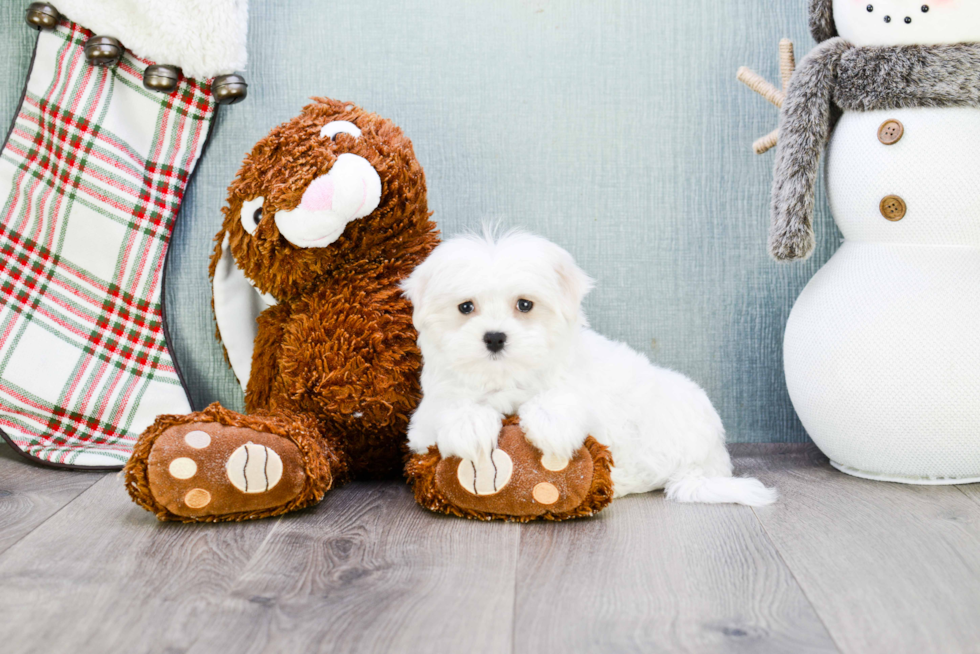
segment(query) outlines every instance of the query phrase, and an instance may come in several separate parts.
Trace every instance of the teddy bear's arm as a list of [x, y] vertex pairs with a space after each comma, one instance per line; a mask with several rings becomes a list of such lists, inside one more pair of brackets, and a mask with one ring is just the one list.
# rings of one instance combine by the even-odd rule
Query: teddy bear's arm
[[282, 336], [279, 375], [288, 403], [299, 410], [317, 413], [335, 424], [342, 423], [352, 428], [376, 429], [394, 425], [403, 430], [420, 397], [419, 376], [421, 357], [415, 342], [416, 334], [412, 326], [410, 306], [392, 281], [360, 277], [338, 277], [329, 286], [311, 294], [295, 306]]
[[253, 413], [270, 408], [270, 401], [279, 376], [279, 360], [284, 328], [291, 312], [287, 305], [274, 305], [264, 310], [257, 319], [258, 332], [255, 339], [250, 376], [246, 391], [245, 402], [248, 412]]

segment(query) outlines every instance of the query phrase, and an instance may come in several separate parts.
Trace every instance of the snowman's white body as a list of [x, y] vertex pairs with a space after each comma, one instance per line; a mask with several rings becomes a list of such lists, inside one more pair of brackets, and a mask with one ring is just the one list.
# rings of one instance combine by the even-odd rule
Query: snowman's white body
[[[803, 290], [789, 318], [784, 339], [784, 363], [789, 394], [806, 431], [838, 468], [855, 475], [915, 483], [960, 483], [980, 480], [980, 108], [918, 108], [845, 113], [834, 131], [827, 155], [827, 186], [833, 216], [845, 239], [840, 248]], [[894, 223], [884, 218], [878, 207], [882, 197], [899, 195], [907, 205], [906, 217]], [[902, 122], [905, 135], [896, 143], [887, 146], [877, 139], [879, 126], [888, 119]]]
[[[946, 107], [844, 113], [833, 133], [826, 157], [828, 194], [834, 218], [845, 239], [840, 248], [803, 290], [788, 320], [784, 343], [785, 374], [792, 401], [809, 435], [839, 469], [858, 476], [913, 483], [961, 483], [980, 480], [980, 108]], [[822, 36], [834, 32], [856, 47], [980, 43], [980, 0], [876, 0], [869, 4], [848, 0], [813, 0], [811, 17]], [[878, 204], [888, 195], [900, 196], [908, 207], [903, 219], [892, 222]], [[878, 139], [879, 127], [890, 119], [905, 126], [901, 140], [888, 145]], [[833, 26], [824, 22], [827, 8], [832, 7]]]

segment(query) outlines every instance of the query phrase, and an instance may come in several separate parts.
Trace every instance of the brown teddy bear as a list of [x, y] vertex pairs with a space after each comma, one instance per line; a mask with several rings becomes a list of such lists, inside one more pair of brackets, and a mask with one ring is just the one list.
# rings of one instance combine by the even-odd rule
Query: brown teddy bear
[[127, 485], [135, 501], [164, 519], [191, 521], [238, 520], [279, 514], [319, 501], [327, 489], [351, 477], [387, 477], [401, 469], [408, 418], [419, 398], [418, 374], [421, 362], [411, 321], [411, 307], [397, 286], [438, 243], [438, 234], [428, 212], [425, 179], [409, 139], [392, 122], [350, 104], [318, 98], [297, 117], [277, 127], [253, 147], [231, 186], [210, 268], [218, 333], [228, 359], [245, 390], [246, 417], [213, 404], [204, 411], [183, 416], [161, 416], [141, 437], [126, 469]]
[[[318, 502], [329, 489], [350, 479], [394, 476], [404, 466], [408, 420], [420, 398], [421, 356], [415, 342], [411, 307], [398, 286], [439, 242], [427, 205], [425, 178], [409, 140], [392, 122], [349, 104], [318, 98], [295, 118], [279, 126], [254, 146], [232, 184], [210, 267], [215, 320], [228, 361], [245, 390], [246, 416], [213, 404], [203, 411], [181, 416], [163, 415], [141, 436], [126, 467], [126, 485], [134, 501], [163, 519], [191, 522], [241, 520], [281, 514]], [[539, 454], [512, 428], [513, 483], [490, 494], [475, 486], [467, 490], [453, 475], [435, 475], [440, 465], [458, 468], [459, 461], [441, 460], [436, 453], [410, 460], [408, 471], [420, 503], [431, 509], [472, 517], [561, 518], [592, 514], [611, 500], [608, 454], [598, 443], [584, 449], [566, 473], [536, 469]], [[540, 493], [546, 486], [562, 497]]]

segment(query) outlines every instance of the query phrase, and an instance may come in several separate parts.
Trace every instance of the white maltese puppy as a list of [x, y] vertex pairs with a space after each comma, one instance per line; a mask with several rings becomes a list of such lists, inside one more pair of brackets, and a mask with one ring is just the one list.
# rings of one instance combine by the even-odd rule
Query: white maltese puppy
[[411, 450], [422, 454], [435, 444], [443, 457], [457, 456], [474, 461], [482, 460], [494, 450], [505, 415], [517, 414], [527, 439], [547, 457], [572, 458], [589, 434], [610, 449], [614, 463], [612, 478], [616, 497], [664, 488], [668, 498], [681, 502], [736, 503], [757, 506], [773, 503], [777, 494], [755, 479], [733, 477], [722, 422], [702, 388], [679, 373], [656, 366], [624, 344], [611, 341], [591, 330], [579, 305], [594, 284], [565, 250], [541, 237], [514, 231], [501, 236], [459, 236], [441, 243], [402, 285], [414, 308], [413, 318], [424, 363], [421, 379], [423, 399], [411, 419], [408, 436]]

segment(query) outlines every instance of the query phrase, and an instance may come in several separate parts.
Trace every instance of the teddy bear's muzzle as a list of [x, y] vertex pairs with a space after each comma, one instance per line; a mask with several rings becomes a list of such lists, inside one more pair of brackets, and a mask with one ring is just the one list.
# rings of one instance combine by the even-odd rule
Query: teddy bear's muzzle
[[281, 235], [293, 245], [303, 248], [328, 246], [340, 237], [349, 222], [366, 216], [373, 212], [380, 203], [381, 183], [378, 173], [365, 158], [345, 152], [339, 156], [329, 172], [314, 179], [304, 193], [300, 205], [291, 211], [278, 211], [274, 219]]

